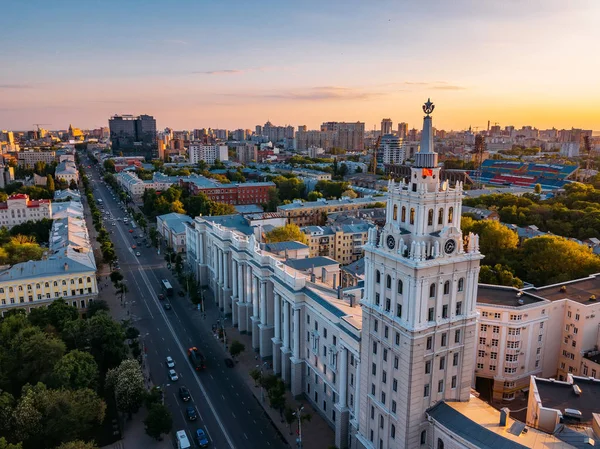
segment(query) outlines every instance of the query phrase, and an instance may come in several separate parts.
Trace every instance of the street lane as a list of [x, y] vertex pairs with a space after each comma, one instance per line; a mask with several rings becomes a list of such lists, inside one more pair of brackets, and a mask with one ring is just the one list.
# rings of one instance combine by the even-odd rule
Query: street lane
[[[154, 382], [168, 384], [167, 370], [163, 359], [169, 354], [176, 360], [178, 371], [183, 375], [179, 383], [183, 383], [189, 388], [199, 412], [199, 421], [207, 429], [214, 447], [262, 448], [267, 447], [281, 448], [287, 447], [244, 382], [237, 370], [224, 367], [223, 360], [225, 356], [220, 342], [214, 337], [208, 321], [199, 322], [199, 313], [186, 298], [169, 298], [174, 310], [165, 311], [156, 294], [160, 289], [160, 280], [167, 277], [174, 286], [178, 284], [164, 265], [163, 257], [156, 254], [154, 249], [140, 248], [141, 257], [136, 257], [131, 247], [134, 242], [127, 226], [120, 222], [113, 226], [106, 226], [115, 231], [113, 241], [129, 291], [126, 295], [129, 300], [136, 299], [131, 312], [140, 320], [135, 324], [144, 333], [148, 333], [149, 347], [147, 359], [151, 369]], [[184, 416], [186, 404], [177, 399], [177, 382], [165, 388], [165, 400], [171, 408], [177, 426], [179, 422], [188, 424], [185, 428], [190, 432], [201, 425], [194, 423], [190, 426]], [[192, 344], [198, 346], [208, 358], [207, 371], [199, 374], [193, 371], [187, 360], [187, 348]], [[93, 175], [98, 194], [114, 218], [126, 216], [112, 196], [108, 187], [97, 182], [98, 175]], [[214, 316], [217, 312], [215, 306], [207, 303], [207, 312]], [[151, 324], [163, 321], [158, 327]]]

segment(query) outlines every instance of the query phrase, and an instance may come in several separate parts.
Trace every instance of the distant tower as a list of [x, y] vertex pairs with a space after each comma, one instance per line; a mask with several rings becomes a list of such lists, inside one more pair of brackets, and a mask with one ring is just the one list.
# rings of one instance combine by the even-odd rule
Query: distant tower
[[425, 417], [425, 411], [440, 400], [468, 401], [475, 362], [477, 285], [481, 255], [478, 248], [478, 237], [471, 233], [464, 241], [461, 229], [462, 183], [458, 182], [453, 188], [446, 182], [440, 182], [440, 169], [433, 145], [431, 113], [435, 106], [429, 100], [423, 107], [425, 114], [420, 149], [411, 168], [410, 178], [398, 184], [389, 182], [385, 225], [379, 236], [376, 229], [369, 231], [365, 252], [365, 288], [362, 303], [362, 340], [361, 344], [358, 447], [372, 449], [408, 449], [431, 447], [430, 426]]
[[398, 136], [399, 138], [404, 139], [408, 137], [408, 125], [406, 122], [402, 122], [398, 124]]
[[391, 134], [393, 125], [392, 120], [388, 118], [384, 118], [381, 123], [381, 135]]

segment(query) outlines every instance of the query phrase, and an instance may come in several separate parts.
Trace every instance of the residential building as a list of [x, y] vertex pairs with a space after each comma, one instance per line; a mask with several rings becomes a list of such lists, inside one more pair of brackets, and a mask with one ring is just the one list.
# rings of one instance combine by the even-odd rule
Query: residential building
[[224, 161], [228, 161], [228, 148], [226, 145], [206, 144], [199, 142], [191, 142], [188, 149], [189, 157], [189, 163], [196, 164], [202, 161], [209, 165], [214, 164], [216, 160]]
[[258, 149], [256, 145], [252, 143], [244, 143], [246, 144], [236, 146], [236, 158], [239, 163], [244, 164], [248, 164], [252, 162], [258, 162]]
[[337, 200], [330, 200], [322, 199], [312, 202], [303, 202], [300, 200], [296, 200], [290, 204], [278, 206], [277, 211], [283, 212], [289, 223], [297, 225], [301, 227], [305, 226], [318, 225], [324, 224], [329, 213], [351, 211], [368, 207], [386, 201], [386, 196], [377, 197], [365, 196], [367, 197], [351, 199], [349, 198], [344, 198]]
[[26, 150], [17, 152], [17, 159], [19, 167], [28, 168], [33, 168], [37, 162], [43, 162], [47, 164], [50, 164], [56, 160], [56, 152], [48, 150], [41, 151], [33, 150]]
[[145, 115], [134, 116], [132, 115], [115, 115], [109, 119], [110, 138], [113, 152], [117, 152], [122, 151], [127, 152], [138, 149], [147, 151], [156, 152], [157, 145], [156, 121], [153, 116]]
[[367, 223], [359, 223], [336, 226], [308, 226], [300, 229], [308, 236], [311, 257], [320, 256], [325, 256], [330, 257], [343, 265], [351, 263], [362, 258], [363, 254], [362, 246], [366, 244], [368, 231], [373, 226]]
[[157, 216], [157, 233], [161, 236], [168, 247], [173, 249], [174, 253], [184, 253], [186, 249], [186, 223], [190, 223], [194, 220], [187, 215], [176, 213], [171, 213], [163, 215]]
[[4, 202], [0, 202], [0, 225], [9, 228], [28, 221], [35, 221], [47, 218], [52, 218], [52, 204], [50, 200], [30, 200], [28, 195], [24, 194], [13, 194]]
[[54, 193], [54, 201], [62, 202], [65, 201], [72, 201], [81, 202], [81, 196], [80, 191], [68, 189], [62, 190], [56, 190]]
[[408, 124], [404, 122], [402, 122], [398, 124], [398, 137], [401, 139], [406, 139], [408, 136]]
[[294, 139], [294, 127], [289, 125], [285, 126], [277, 126], [273, 125], [269, 120], [263, 127], [257, 126], [256, 129], [256, 134], [266, 136], [270, 141], [275, 142], [279, 142], [285, 139]]
[[333, 139], [332, 143], [334, 147], [352, 151], [356, 150], [360, 151], [364, 150], [364, 142], [365, 126], [364, 122], [346, 123], [348, 122], [326, 122], [321, 125], [321, 132], [331, 132]]
[[392, 120], [389, 118], [383, 118], [381, 124], [381, 135], [392, 134], [392, 130], [393, 126]]
[[462, 213], [472, 215], [475, 219], [480, 220], [489, 219], [487, 220], [499, 221], [500, 217], [497, 211], [480, 208], [470, 207], [466, 206], [462, 206]]
[[91, 244], [83, 215], [83, 205], [79, 202], [72, 201], [54, 204], [53, 222], [49, 244], [49, 255], [44, 259], [16, 264], [9, 268], [0, 270], [0, 312], [3, 317], [7, 310], [20, 308], [30, 311], [32, 307], [46, 306], [58, 298], [62, 298], [69, 304], [80, 309], [86, 309], [90, 301], [97, 299], [98, 289], [96, 277], [96, 266]]
[[72, 181], [79, 182], [79, 172], [75, 163], [68, 160], [59, 163], [56, 168], [54, 176], [56, 180], [63, 180], [69, 183]]
[[406, 159], [412, 158], [419, 148], [418, 142], [410, 142], [399, 138], [390, 134], [382, 136], [378, 152], [378, 161], [381, 154], [381, 162], [385, 164], [403, 164]]
[[296, 150], [307, 150], [312, 147], [323, 148], [325, 152], [329, 151], [334, 145], [334, 137], [333, 132], [314, 130], [306, 130], [305, 127], [299, 128], [295, 135], [295, 143], [294, 145]]

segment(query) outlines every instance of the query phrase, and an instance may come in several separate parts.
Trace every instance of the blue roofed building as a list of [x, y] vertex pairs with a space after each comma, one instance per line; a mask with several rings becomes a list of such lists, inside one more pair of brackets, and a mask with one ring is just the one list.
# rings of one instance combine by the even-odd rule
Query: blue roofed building
[[187, 215], [176, 213], [171, 213], [160, 216], [157, 216], [157, 230], [159, 234], [164, 240], [168, 247], [172, 248], [175, 253], [184, 253], [186, 249], [186, 241], [185, 236], [186, 232], [185, 227], [185, 223], [190, 223], [194, 220]]

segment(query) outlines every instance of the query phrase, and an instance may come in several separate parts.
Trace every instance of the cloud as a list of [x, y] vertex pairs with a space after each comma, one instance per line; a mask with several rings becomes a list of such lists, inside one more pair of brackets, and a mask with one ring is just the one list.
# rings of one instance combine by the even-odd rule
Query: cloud
[[461, 90], [465, 90], [466, 88], [461, 86], [453, 85], [438, 85], [436, 86], [432, 86], [431, 89], [436, 90], [455, 90], [453, 91]]
[[296, 88], [288, 90], [268, 91], [253, 93], [227, 93], [222, 95], [234, 97], [281, 100], [304, 101], [339, 100], [366, 100], [378, 97], [385, 94], [378, 92], [371, 92], [355, 88], [334, 86], [318, 86], [306, 88]]
[[221, 69], [223, 70], [205, 71], [194, 71], [191, 73], [195, 74], [216, 75], [240, 74], [251, 70], [226, 69]]
[[163, 41], [166, 43], [181, 45], [187, 45], [190, 43], [188, 42], [183, 40], [175, 39], [167, 39]]
[[24, 84], [0, 84], [0, 89], [30, 89], [34, 87], [32, 85]]

